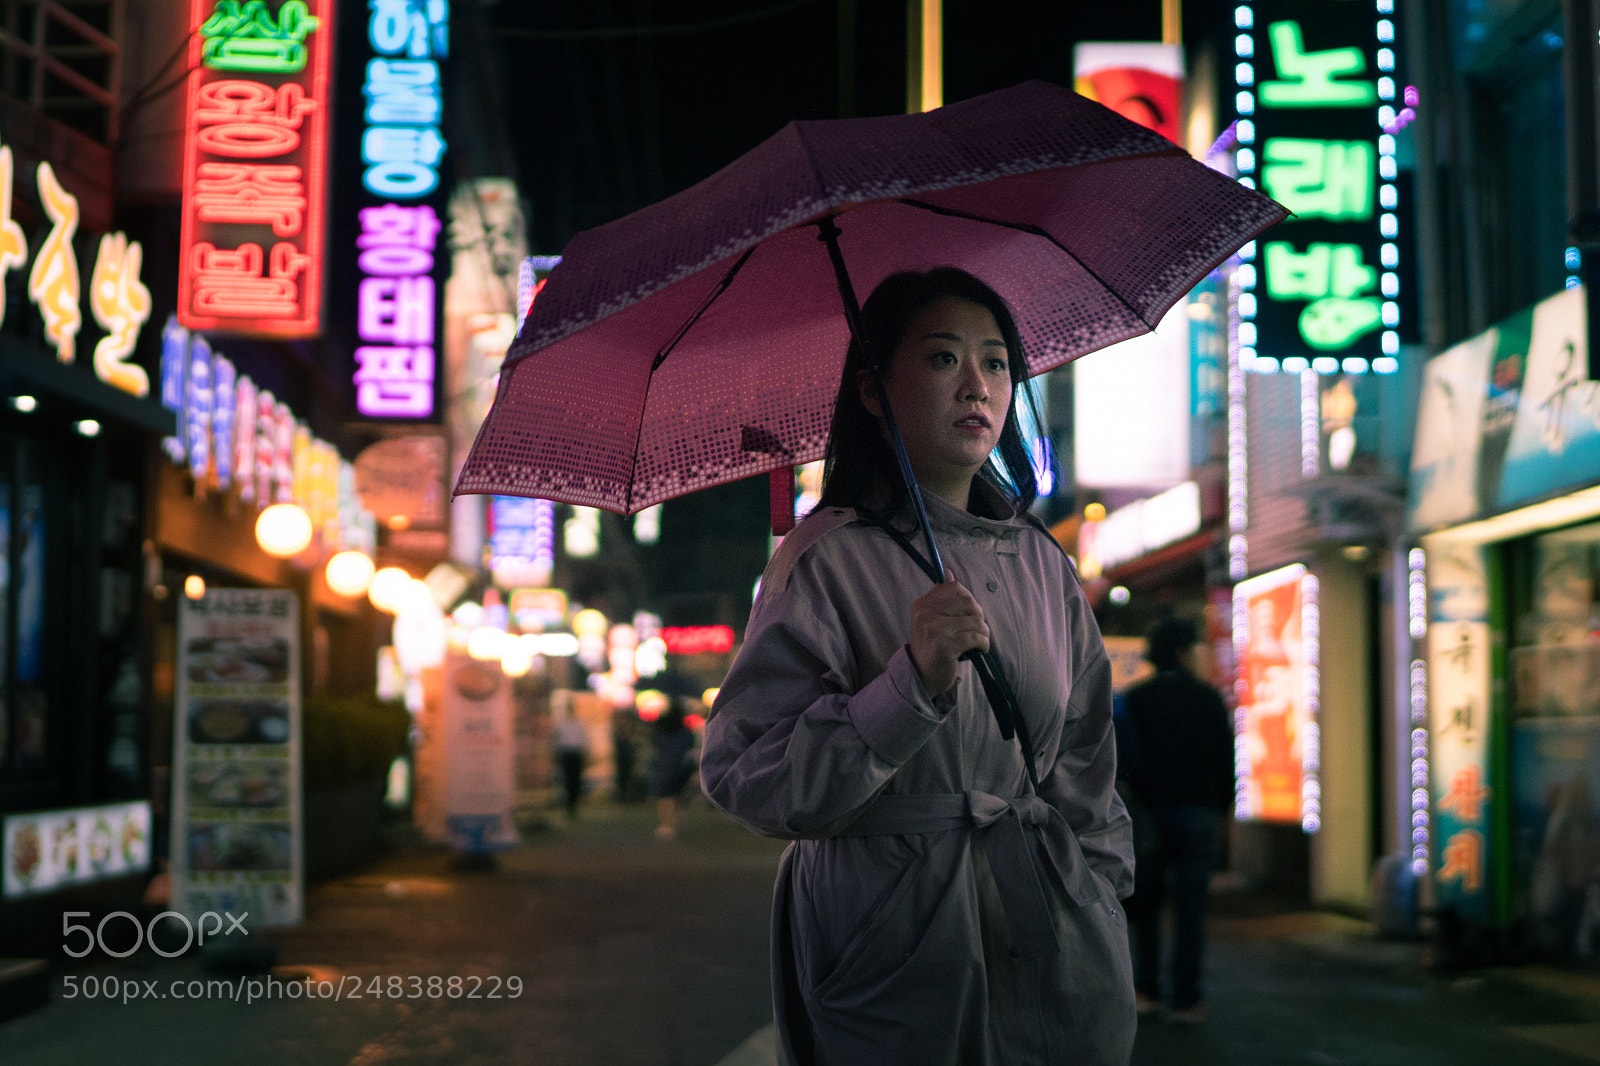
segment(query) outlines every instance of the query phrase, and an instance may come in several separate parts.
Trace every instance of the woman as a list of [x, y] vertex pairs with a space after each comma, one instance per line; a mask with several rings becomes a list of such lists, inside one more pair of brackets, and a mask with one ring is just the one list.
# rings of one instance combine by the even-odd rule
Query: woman
[[[1063, 553], [1042, 525], [1025, 513], [1037, 491], [1015, 411], [1025, 367], [1017, 330], [1003, 301], [980, 281], [956, 269], [887, 278], [863, 307], [864, 324], [951, 580], [934, 587], [887, 526], [904, 535], [913, 527], [860, 348], [852, 343], [835, 409], [822, 502], [784, 541], [766, 570], [744, 642], [709, 716], [701, 762], [702, 784], [713, 803], [759, 833], [795, 840], [781, 862], [774, 903], [773, 978], [780, 1043], [790, 1063], [1126, 1063], [1136, 1020], [1125, 923], [1118, 900], [1132, 889], [1132, 847], [1128, 818], [1116, 794], [1109, 663], [1088, 605]], [[964, 652], [994, 646], [1019, 702], [1040, 773], [1035, 794], [1016, 740], [1004, 740]]]

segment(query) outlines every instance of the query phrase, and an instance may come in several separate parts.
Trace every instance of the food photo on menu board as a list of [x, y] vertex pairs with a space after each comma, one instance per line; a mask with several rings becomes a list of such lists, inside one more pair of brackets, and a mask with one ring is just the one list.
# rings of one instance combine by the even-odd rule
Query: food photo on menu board
[[288, 703], [282, 700], [227, 698], [191, 698], [188, 702], [188, 735], [192, 744], [282, 744], [288, 741], [290, 732]]
[[287, 681], [289, 668], [289, 644], [282, 637], [198, 637], [188, 641], [186, 667], [189, 681], [198, 684], [281, 684]]
[[265, 809], [285, 806], [289, 801], [288, 768], [287, 760], [257, 759], [217, 760], [196, 759], [187, 768], [188, 803], [191, 810], [211, 808], [236, 809]]
[[287, 822], [217, 821], [191, 821], [188, 826], [187, 840], [189, 868], [195, 871], [288, 871], [292, 868], [291, 845], [291, 826]]

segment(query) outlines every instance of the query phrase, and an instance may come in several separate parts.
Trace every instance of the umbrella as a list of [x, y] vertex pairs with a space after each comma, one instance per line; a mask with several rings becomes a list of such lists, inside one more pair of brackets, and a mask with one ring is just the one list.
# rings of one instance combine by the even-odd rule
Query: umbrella
[[[463, 468], [454, 491], [540, 497], [628, 514], [694, 490], [822, 458], [846, 346], [858, 313], [856, 294], [899, 270], [957, 264], [987, 282], [1013, 309], [1033, 374], [1148, 330], [1197, 282], [1247, 241], [1288, 214], [1279, 204], [1198, 163], [1170, 141], [1068, 90], [1036, 80], [915, 115], [794, 122], [720, 171], [684, 192], [574, 238], [535, 301], [505, 359], [495, 401]], [[901, 465], [926, 538], [929, 577], [942, 581], [943, 567], [901, 449]], [[992, 703], [1005, 700], [991, 655], [979, 669]], [[1003, 731], [1010, 737], [1009, 713], [996, 703]]]

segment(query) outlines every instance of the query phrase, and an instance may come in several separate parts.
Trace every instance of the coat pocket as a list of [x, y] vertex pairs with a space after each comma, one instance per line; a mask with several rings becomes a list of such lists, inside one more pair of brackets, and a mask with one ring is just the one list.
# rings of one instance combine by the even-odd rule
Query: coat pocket
[[872, 969], [898, 966], [908, 949], [916, 943], [900, 944], [907, 937], [894, 935], [897, 929], [902, 933], [913, 932], [914, 922], [908, 922], [901, 913], [915, 885], [917, 866], [909, 863], [898, 872], [863, 915], [830, 970], [814, 985], [814, 994], [818, 1000], [825, 1000]]

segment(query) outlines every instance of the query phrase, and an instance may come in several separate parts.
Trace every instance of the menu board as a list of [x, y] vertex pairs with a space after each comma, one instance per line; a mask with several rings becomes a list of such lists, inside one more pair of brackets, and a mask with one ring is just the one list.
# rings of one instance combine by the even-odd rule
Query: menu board
[[181, 601], [177, 674], [171, 862], [173, 908], [196, 920], [205, 912], [247, 914], [246, 928], [297, 924], [303, 917], [298, 603], [292, 591], [210, 588], [202, 598]]
[[71, 885], [147, 872], [150, 866], [151, 808], [147, 800], [109, 805], [9, 815], [3, 821], [3, 895], [10, 899], [43, 893]]

